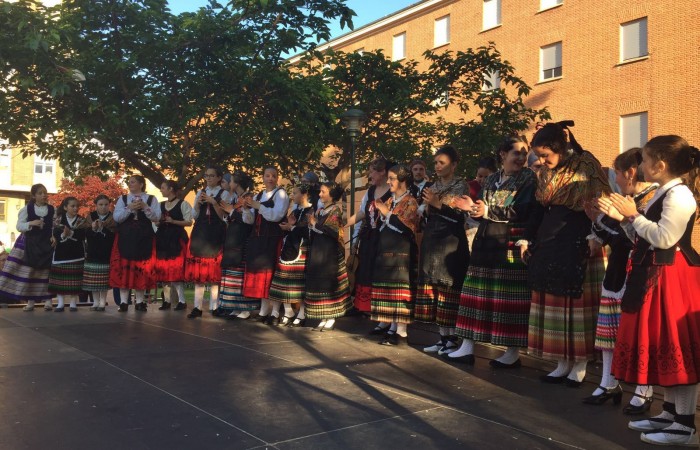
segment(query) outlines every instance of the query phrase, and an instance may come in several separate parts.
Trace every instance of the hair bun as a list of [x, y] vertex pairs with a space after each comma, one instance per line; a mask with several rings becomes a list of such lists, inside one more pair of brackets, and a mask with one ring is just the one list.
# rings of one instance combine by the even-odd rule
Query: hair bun
[[689, 146], [691, 162], [693, 167], [698, 168], [700, 168], [700, 151], [697, 147], [691, 146]]

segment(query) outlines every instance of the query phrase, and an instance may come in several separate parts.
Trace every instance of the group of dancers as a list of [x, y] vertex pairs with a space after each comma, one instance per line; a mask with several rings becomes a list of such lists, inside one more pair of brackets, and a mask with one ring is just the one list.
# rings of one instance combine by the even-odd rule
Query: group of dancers
[[[316, 174], [308, 173], [288, 192], [278, 185], [279, 172], [271, 166], [263, 170], [263, 189], [254, 194], [252, 178], [239, 170], [230, 175], [213, 166], [205, 171], [206, 188], [197, 192], [193, 207], [178, 197], [177, 183], [167, 181], [162, 184], [163, 203], [145, 193], [145, 180], [137, 174], [128, 178], [128, 193], [115, 200], [113, 213], [106, 195], [95, 198], [95, 211], [85, 218], [78, 215], [78, 200], [69, 196], [54, 210], [42, 185], [32, 186], [30, 203], [21, 210], [17, 229], [22, 232], [0, 274], [0, 297], [28, 303], [24, 310], [32, 311], [38, 301], [51, 311], [53, 295], [59, 299], [54, 311], [75, 310], [79, 291], [93, 291], [93, 310], [104, 311], [107, 290], [118, 287], [123, 300], [135, 291], [135, 311], [147, 311], [144, 292], [162, 282], [178, 298], [174, 310], [186, 310], [184, 283], [194, 283], [194, 305], [187, 317], [201, 317], [205, 291], [209, 285], [211, 313], [235, 320], [254, 319], [270, 325], [305, 326], [307, 318], [321, 321], [314, 329], [328, 332], [352, 307], [371, 316], [381, 345], [405, 345], [410, 322], [436, 323], [441, 340], [423, 350], [455, 363], [475, 364], [474, 347], [479, 342], [505, 347], [505, 353], [489, 363], [495, 370], [520, 368], [520, 351], [558, 362], [555, 370], [540, 378], [543, 383], [580, 387], [585, 378], [587, 362], [602, 354], [603, 372], [600, 386], [582, 401], [588, 404], [621, 403], [620, 380], [637, 386], [625, 414], [642, 414], [652, 406], [652, 385], [664, 386], [663, 412], [653, 417], [628, 423], [646, 443], [698, 446], [694, 420], [700, 365], [700, 258], [690, 243], [700, 195], [700, 151], [676, 135], [655, 136], [643, 147], [620, 153], [608, 171], [574, 139], [569, 122], [545, 124], [529, 143], [522, 137], [507, 137], [495, 152], [501, 168], [487, 159], [479, 162], [480, 179], [467, 181], [455, 175], [461, 155], [448, 145], [434, 153], [434, 182], [428, 181], [426, 164], [418, 159], [405, 166], [379, 158], [368, 165], [369, 187], [356, 214], [344, 220], [341, 200], [344, 190], [334, 182], [319, 183]], [[346, 267], [344, 230], [351, 230], [353, 298]], [[159, 309], [172, 308], [169, 295]], [[127, 312], [129, 303], [121, 301], [118, 311]]]

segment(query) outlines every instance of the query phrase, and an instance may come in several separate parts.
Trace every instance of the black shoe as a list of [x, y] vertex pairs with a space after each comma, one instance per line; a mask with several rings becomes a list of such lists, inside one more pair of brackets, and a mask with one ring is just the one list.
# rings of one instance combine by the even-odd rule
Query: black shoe
[[442, 355], [443, 359], [450, 362], [455, 362], [468, 365], [474, 365], [475, 363], [475, 356], [472, 354], [465, 355], [457, 357], [449, 357], [450, 353], [446, 353]]
[[171, 309], [171, 303], [167, 301], [163, 301], [162, 305], [157, 309], [162, 310], [167, 310]]
[[511, 369], [520, 368], [522, 364], [520, 359], [519, 359], [514, 362], [510, 364], [503, 363], [499, 361], [495, 360], [491, 360], [489, 363], [493, 368], [502, 369]]
[[120, 303], [118, 311], [121, 312], [127, 312], [128, 310], [128, 304], [125, 302], [121, 302], [123, 303]]
[[634, 393], [634, 397], [638, 397], [644, 399], [644, 403], [638, 406], [629, 404], [623, 409], [623, 413], [629, 415], [638, 415], [643, 413], [649, 410], [653, 401], [653, 397], [645, 397]]
[[141, 302], [136, 304], [134, 310], [135, 308], [135, 311], [147, 312], [147, 306], [145, 302]]
[[543, 375], [541, 376], [540, 377], [540, 381], [544, 383], [551, 384], [562, 384], [567, 377], [565, 376], [559, 376]]
[[567, 387], [574, 388], [578, 388], [582, 385], [584, 380], [580, 381], [573, 380], [567, 377], [565, 381]]
[[603, 390], [602, 394], [597, 395], [593, 395], [583, 398], [582, 401], [584, 404], [599, 405], [604, 403], [611, 398], [613, 399], [613, 404], [616, 405], [620, 404], [622, 397], [622, 388], [618, 385], [613, 388], [605, 388], [599, 385], [599, 389]]
[[302, 319], [299, 319], [299, 322], [296, 322], [297, 319], [295, 318], [294, 320], [290, 321], [287, 327], [293, 328], [300, 327], [304, 327], [306, 323], [306, 318]]
[[194, 318], [201, 317], [202, 315], [202, 311], [196, 307], [191, 310], [191, 311], [187, 316], [187, 318]]
[[389, 331], [390, 327], [388, 324], [386, 327], [380, 327], [378, 324], [376, 327], [371, 330], [368, 334], [373, 335], [382, 335], [386, 334]]
[[187, 308], [187, 304], [184, 302], [178, 302], [174, 309], [176, 311], [186, 310]]
[[383, 340], [379, 342], [380, 345], [391, 346], [404, 346], [407, 342], [407, 338], [399, 335], [396, 333], [387, 333]]
[[259, 315], [252, 319], [252, 320], [256, 322], [260, 322], [264, 324], [266, 324], [268, 319], [271, 316], [267, 315]]
[[279, 326], [280, 322], [280, 321], [279, 317], [277, 317], [271, 316], [266, 322], [267, 324], [275, 327]]
[[222, 308], [218, 308], [216, 309], [211, 311], [211, 314], [216, 317], [222, 317], [228, 315], [227, 311], [226, 313]]

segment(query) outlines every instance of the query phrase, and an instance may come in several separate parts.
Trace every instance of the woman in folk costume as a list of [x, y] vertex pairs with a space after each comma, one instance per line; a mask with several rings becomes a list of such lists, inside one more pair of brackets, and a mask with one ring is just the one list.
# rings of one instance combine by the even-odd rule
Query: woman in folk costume
[[54, 253], [51, 268], [49, 274], [49, 292], [57, 296], [58, 303], [55, 312], [64, 312], [64, 300], [70, 301], [69, 311], [77, 312], [77, 300], [82, 288], [85, 254], [84, 239], [85, 235], [84, 218], [78, 215], [79, 204], [76, 197], [66, 197], [57, 209], [53, 232]]
[[681, 136], [668, 135], [654, 137], [643, 147], [641, 168], [645, 181], [658, 183], [659, 187], [640, 215], [633, 198], [613, 193], [609, 199], [599, 199], [599, 206], [610, 216], [621, 221], [630, 234], [635, 236], [635, 245], [630, 258], [630, 266], [621, 305], [622, 311], [612, 365], [614, 377], [629, 383], [647, 385], [659, 385], [664, 387], [664, 401], [662, 414], [643, 420], [633, 421], [628, 424], [630, 429], [641, 431], [641, 441], [658, 445], [673, 445], [697, 447], [699, 442], [695, 422], [700, 374], [700, 256], [692, 246], [692, 235], [697, 216], [698, 201], [700, 197], [700, 150], [691, 146]]
[[372, 320], [391, 324], [380, 345], [397, 345], [406, 343], [407, 333], [407, 325], [412, 321], [414, 296], [418, 265], [418, 251], [416, 243], [416, 232], [419, 224], [418, 203], [408, 190], [412, 180], [411, 171], [404, 166], [396, 165], [389, 169], [388, 182], [392, 197], [385, 202], [375, 201], [376, 207], [380, 213], [382, 222], [378, 239], [372, 286], [372, 297], [371, 302]]
[[595, 358], [594, 343], [597, 312], [600, 300], [600, 269], [602, 265], [602, 253], [592, 253], [587, 239], [592, 224], [584, 210], [584, 204], [600, 195], [610, 193], [607, 174], [593, 155], [581, 148], [570, 132], [566, 133], [562, 125], [573, 125], [572, 122], [548, 123], [536, 133], [532, 142], [533, 150], [544, 164], [538, 175], [537, 201], [526, 230], [526, 238], [519, 243], [522, 257], [528, 260], [528, 283], [532, 292], [528, 339], [529, 352], [538, 357], [556, 360], [558, 365], [554, 371], [541, 377], [541, 382], [554, 384], [565, 383], [570, 387], [579, 387], [585, 377], [587, 362]]
[[96, 209], [87, 216], [85, 236], [86, 242], [86, 253], [82, 283], [82, 290], [92, 292], [93, 298], [93, 304], [90, 309], [94, 311], [105, 311], [107, 294], [109, 290], [110, 258], [115, 237], [116, 224], [110, 210], [111, 201], [106, 195], [102, 194], [96, 197], [94, 201]]
[[51, 295], [48, 291], [48, 281], [53, 253], [51, 241], [55, 209], [48, 202], [48, 196], [46, 188], [41, 184], [35, 184], [30, 188], [31, 201], [19, 211], [16, 229], [21, 233], [15, 244], [0, 273], [0, 301], [14, 303], [27, 301], [24, 311], [32, 311], [36, 301], [45, 301], [44, 309], [48, 311], [52, 309]]
[[246, 253], [246, 270], [244, 278], [243, 296], [249, 299], [258, 299], [262, 302], [259, 314], [259, 320], [265, 323], [271, 318], [271, 305], [268, 299], [270, 287], [282, 244], [283, 232], [279, 225], [286, 217], [290, 199], [284, 189], [278, 186], [278, 173], [275, 167], [267, 167], [263, 173], [264, 189], [254, 197], [247, 199], [247, 206], [252, 209], [244, 210], [244, 215], [254, 215], [254, 227], [247, 244]]
[[[583, 399], [583, 403], [599, 405], [612, 398], [615, 403], [620, 403], [622, 396], [622, 391], [617, 380], [612, 375], [613, 352], [617, 336], [621, 312], [621, 300], [624, 293], [628, 259], [634, 243], [627, 235], [618, 221], [606, 216], [594, 203], [586, 206], [586, 212], [593, 223], [591, 236], [603, 245], [609, 246], [610, 251], [607, 255], [607, 266], [602, 286], [602, 291], [596, 330], [595, 348], [602, 352], [603, 367], [600, 385], [591, 395]], [[639, 168], [642, 158], [641, 148], [632, 148], [616, 157], [613, 164], [616, 184], [623, 195], [629, 195], [633, 197], [639, 211], [643, 211], [646, 205], [652, 198], [659, 185], [644, 181], [642, 172]], [[625, 414], [641, 414], [649, 409], [653, 400], [653, 387], [648, 385], [638, 385], [629, 405], [624, 408]]]
[[147, 312], [147, 307], [144, 301], [145, 291], [157, 287], [154, 275], [155, 255], [155, 235], [151, 221], [158, 221], [160, 217], [160, 210], [158, 202], [154, 196], [145, 193], [145, 178], [140, 175], [131, 175], [127, 181], [129, 193], [120, 197], [116, 202], [113, 216], [117, 226], [117, 234], [112, 250], [110, 262], [110, 286], [119, 288], [121, 301], [119, 308], [120, 313], [128, 311], [129, 290], [133, 288], [136, 302], [135, 311]]
[[457, 206], [457, 202], [468, 194], [468, 185], [464, 180], [455, 176], [455, 171], [460, 159], [454, 147], [446, 146], [437, 150], [434, 157], [435, 173], [438, 179], [430, 188], [426, 188], [423, 193], [424, 201], [428, 206], [428, 218], [421, 243], [419, 269], [414, 314], [415, 321], [436, 323], [439, 327], [440, 341], [431, 346], [424, 348], [424, 352], [441, 354], [452, 352], [457, 347], [455, 333], [461, 286], [469, 263], [469, 253], [464, 226], [466, 214]]
[[185, 266], [185, 281], [194, 283], [194, 307], [187, 317], [192, 318], [201, 317], [205, 289], [208, 284], [210, 288], [210, 312], [216, 311], [217, 307], [221, 277], [221, 262], [226, 229], [226, 225], [219, 202], [229, 200], [229, 194], [221, 187], [222, 171], [216, 167], [206, 167], [205, 176], [206, 187], [196, 194], [194, 202], [194, 215], [195, 222], [191, 233]]
[[494, 368], [516, 368], [520, 366], [519, 351], [522, 347], [527, 348], [528, 325], [531, 295], [527, 282], [527, 268], [521, 260], [516, 244], [523, 236], [524, 226], [534, 205], [537, 182], [535, 173], [525, 167], [528, 150], [527, 142], [521, 136], [504, 139], [497, 152], [503, 168], [484, 179], [478, 200], [473, 204], [470, 215], [479, 222], [473, 245], [469, 265], [462, 288], [456, 334], [463, 338], [460, 348], [446, 356], [448, 360], [474, 364], [474, 342], [482, 342], [507, 347], [506, 353], [489, 362]]
[[[371, 312], [371, 290], [379, 231], [381, 225], [379, 212], [374, 204], [379, 201], [386, 202], [391, 196], [387, 182], [388, 171], [390, 164], [385, 158], [377, 158], [369, 164], [368, 180], [371, 185], [362, 199], [359, 211], [352, 217], [348, 219], [347, 227], [352, 227], [357, 223], [362, 222], [358, 236], [359, 242], [350, 250], [358, 252], [359, 264], [355, 273], [355, 288], [354, 305], [357, 310], [364, 312]], [[379, 323], [371, 334], [382, 334], [388, 330], [389, 323]]]
[[313, 330], [322, 331], [331, 331], [334, 327], [336, 318], [341, 317], [352, 307], [349, 294], [349, 286], [345, 262], [345, 255], [343, 233], [343, 212], [339, 203], [344, 190], [334, 182], [326, 182], [321, 185], [320, 198], [324, 206], [313, 215], [308, 217], [311, 240], [306, 267], [305, 313], [307, 318], [322, 320]]
[[[185, 266], [189, 237], [184, 227], [192, 226], [193, 216], [192, 207], [185, 201], [178, 197], [179, 188], [176, 182], [172, 180], [166, 180], [161, 185], [161, 193], [167, 200], [160, 202], [160, 220], [156, 223], [158, 227], [156, 234], [156, 251], [155, 274], [156, 281], [164, 284], [164, 292], [175, 289], [178, 299], [178, 303], [174, 310], [186, 310], [186, 301], [184, 292]], [[170, 295], [165, 295], [163, 303], [158, 310], [166, 310], [171, 308]]]
[[[270, 288], [269, 298], [272, 305], [272, 313], [271, 325], [283, 325], [300, 326], [305, 316], [303, 301], [305, 290], [305, 270], [309, 239], [308, 216], [313, 214], [315, 207], [309, 202], [310, 185], [302, 184], [293, 188], [291, 197], [295, 205], [289, 214], [286, 222], [279, 225], [286, 233], [280, 256]], [[295, 321], [291, 319], [294, 315], [293, 304], [300, 304], [300, 309]], [[280, 320], [280, 306], [285, 303], [285, 311], [284, 318]]]
[[243, 210], [246, 209], [247, 198], [253, 195], [249, 192], [253, 185], [252, 179], [242, 171], [237, 171], [230, 175], [225, 173], [223, 185], [228, 189], [230, 196], [230, 201], [220, 203], [227, 225], [221, 265], [221, 281], [219, 301], [220, 314], [228, 314], [228, 318], [235, 318], [243, 314], [243, 318], [248, 318], [251, 311], [256, 311], [260, 309], [260, 299], [246, 299], [242, 294], [245, 265], [245, 247], [251, 231], [254, 218], [252, 214], [247, 214], [244, 218]]

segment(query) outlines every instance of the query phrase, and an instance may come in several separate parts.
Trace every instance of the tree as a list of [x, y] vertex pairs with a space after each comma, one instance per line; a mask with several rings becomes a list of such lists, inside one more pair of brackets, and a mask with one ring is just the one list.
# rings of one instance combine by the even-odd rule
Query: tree
[[81, 179], [77, 180], [62, 179], [60, 188], [57, 193], [51, 196], [50, 203], [58, 207], [64, 199], [70, 196], [77, 198], [79, 203], [79, 214], [84, 217], [94, 210], [94, 199], [99, 195], [104, 194], [113, 202], [120, 196], [127, 193], [121, 175], [117, 175], [103, 180], [96, 176], [87, 176]]

